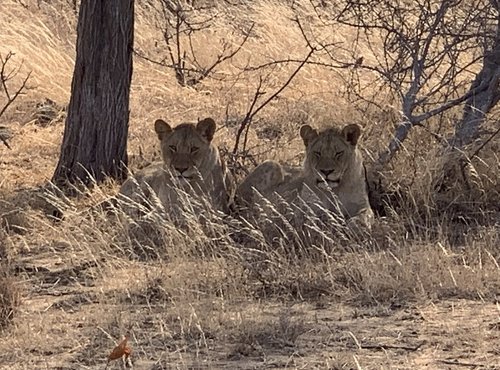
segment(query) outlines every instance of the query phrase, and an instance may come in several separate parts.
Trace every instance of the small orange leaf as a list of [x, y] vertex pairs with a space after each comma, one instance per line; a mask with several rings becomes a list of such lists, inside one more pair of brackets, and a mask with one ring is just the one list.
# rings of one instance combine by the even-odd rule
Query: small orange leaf
[[108, 357], [108, 361], [110, 361], [118, 359], [123, 357], [123, 356], [127, 357], [131, 354], [132, 350], [131, 348], [127, 346], [127, 342], [129, 338], [129, 337], [128, 333], [124, 338], [113, 350], [109, 355]]

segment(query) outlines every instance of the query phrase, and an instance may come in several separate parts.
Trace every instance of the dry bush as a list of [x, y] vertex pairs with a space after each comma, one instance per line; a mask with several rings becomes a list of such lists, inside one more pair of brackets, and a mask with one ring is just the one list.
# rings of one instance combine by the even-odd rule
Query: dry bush
[[454, 214], [471, 223], [487, 224], [493, 222], [500, 211], [500, 179], [498, 175], [500, 168], [498, 152], [500, 148], [500, 137], [490, 136], [491, 141], [486, 142], [486, 138], [464, 148], [464, 152], [454, 152], [446, 153], [439, 161], [438, 174], [434, 179], [433, 185], [435, 190], [434, 197], [436, 203], [442, 207], [447, 207], [450, 213]]

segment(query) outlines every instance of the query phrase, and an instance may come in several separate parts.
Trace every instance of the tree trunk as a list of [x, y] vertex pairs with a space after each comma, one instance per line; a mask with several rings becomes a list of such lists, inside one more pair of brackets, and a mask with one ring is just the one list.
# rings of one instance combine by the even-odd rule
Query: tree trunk
[[491, 50], [485, 52], [482, 69], [473, 82], [470, 89], [471, 90], [479, 89], [477, 93], [472, 94], [466, 102], [461, 120], [457, 124], [454, 136], [451, 141], [451, 144], [459, 148], [472, 142], [480, 136], [480, 129], [485, 119], [486, 115], [498, 102], [500, 98], [500, 10], [498, 15], [496, 35]]
[[129, 95], [132, 72], [132, 60], [134, 13], [134, 0], [109, 1], [105, 0], [82, 0], [80, 8], [77, 31], [76, 61], [72, 83], [72, 90], [59, 161], [53, 177], [53, 182], [59, 185], [82, 182], [87, 185], [94, 180], [99, 183], [107, 176], [122, 180], [126, 175], [128, 122], [129, 118]]

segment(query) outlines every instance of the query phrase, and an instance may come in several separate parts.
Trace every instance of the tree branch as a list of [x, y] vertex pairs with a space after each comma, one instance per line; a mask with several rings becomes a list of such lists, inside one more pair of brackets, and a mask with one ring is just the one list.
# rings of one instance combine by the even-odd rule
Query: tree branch
[[[4, 91], [3, 92], [6, 98], [6, 101], [0, 109], [0, 117], [4, 116], [3, 115], [13, 102], [22, 94], [27, 87], [27, 83], [31, 75], [30, 71], [23, 80], [20, 86], [12, 93], [9, 88], [8, 81], [12, 80], [19, 72], [22, 66], [22, 64], [17, 68], [12, 69], [9, 73], [7, 70], [7, 66], [11, 59], [14, 55], [14, 53], [10, 52], [4, 58], [0, 53], [0, 91]], [[0, 127], [0, 141], [10, 149], [10, 147], [7, 141], [11, 136], [7, 128]]]
[[317, 49], [312, 48], [304, 59], [284, 83], [281, 87], [277, 90], [268, 98], [254, 110], [253, 109], [255, 106], [259, 96], [263, 94], [260, 91], [262, 81], [260, 81], [258, 88], [251, 106], [245, 117], [242, 122], [237, 132], [235, 143], [233, 150], [233, 154], [236, 154], [239, 148], [240, 139], [242, 134], [247, 127], [251, 122], [254, 116], [257, 114], [273, 100], [282, 92], [287, 88], [292, 81], [300, 71], [307, 63], [309, 59], [314, 53]]

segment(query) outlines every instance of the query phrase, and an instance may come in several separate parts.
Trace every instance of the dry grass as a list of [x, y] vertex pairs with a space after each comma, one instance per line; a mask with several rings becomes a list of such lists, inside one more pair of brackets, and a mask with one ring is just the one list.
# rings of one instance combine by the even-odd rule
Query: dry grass
[[[135, 366], [141, 369], [188, 368], [364, 368], [446, 368], [446, 361], [494, 367], [498, 356], [498, 293], [500, 289], [499, 207], [500, 197], [498, 138], [487, 145], [455, 176], [441, 177], [440, 144], [425, 130], [416, 129], [391, 165], [377, 176], [382, 184], [374, 188], [383, 216], [378, 218], [372, 235], [353, 235], [330, 219], [318, 219], [306, 211], [290, 212], [286, 205], [261, 202], [262, 212], [250, 222], [226, 217], [207, 207], [202, 215], [187, 210], [175, 220], [158, 204], [127, 206], [141, 210], [140, 214], [125, 212], [108, 213], [92, 208], [115, 193], [118, 185], [110, 183], [70, 198], [59, 198], [41, 188], [50, 178], [56, 163], [64, 125], [58, 120], [42, 126], [37, 122], [37, 103], [49, 98], [62, 106], [68, 103], [74, 54], [75, 20], [69, 1], [24, 1], [26, 8], [16, 1], [6, 0], [0, 4], [0, 54], [12, 50], [23, 72], [33, 70], [32, 88], [0, 120], [14, 130], [10, 151], [0, 145], [0, 257], [6, 269], [0, 275], [0, 324], [10, 322], [0, 334], [0, 367], [9, 369], [70, 368], [104, 368], [106, 356], [126, 332], [130, 332]], [[245, 115], [263, 71], [240, 73], [249, 60], [253, 66], [288, 55], [299, 58], [307, 52], [301, 34], [290, 20], [292, 9], [285, 2], [262, 0], [221, 11], [213, 27], [194, 39], [200, 62], [210, 61], [220, 47], [222, 35], [237, 43], [237, 27], [255, 20], [255, 34], [232, 62], [222, 65], [217, 79], [208, 79], [194, 89], [178, 87], [173, 72], [136, 57], [132, 89], [129, 149], [132, 170], [159, 156], [151, 124], [161, 116], [174, 123], [212, 115], [221, 125], [215, 139], [221, 147], [232, 148], [236, 128], [231, 122]], [[344, 93], [345, 73], [308, 65], [282, 96], [261, 112], [249, 132], [249, 152], [257, 162], [270, 157], [299, 164], [304, 154], [296, 129], [305, 122], [318, 126], [356, 121], [366, 129], [362, 144], [368, 165], [387, 140], [397, 119], [395, 101], [380, 95], [380, 110], [352, 105]], [[136, 46], [160, 57], [166, 51], [144, 2], [137, 2]], [[266, 92], [271, 93], [284, 81], [294, 66], [279, 66], [266, 79]], [[456, 112], [428, 124], [428, 129], [445, 136], [451, 132]], [[322, 29], [325, 36], [349, 44], [349, 31]], [[314, 26], [314, 11], [303, 1], [299, 13]]]
[[16, 283], [9, 275], [9, 271], [4, 262], [0, 267], [0, 330], [5, 329], [8, 325], [15, 317], [17, 313], [18, 307], [20, 304], [20, 292], [19, 288]]

